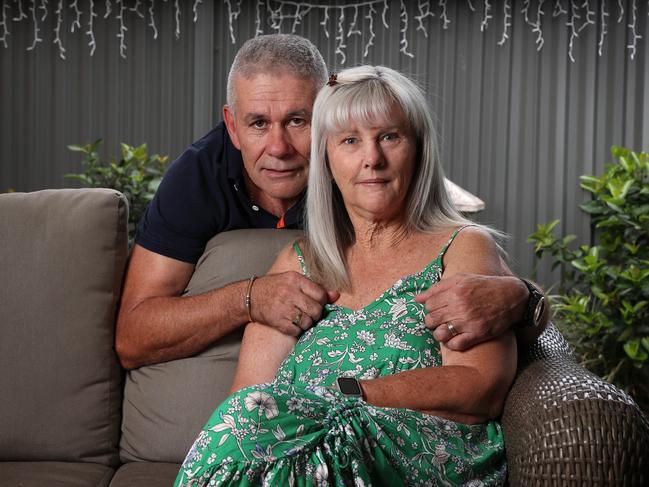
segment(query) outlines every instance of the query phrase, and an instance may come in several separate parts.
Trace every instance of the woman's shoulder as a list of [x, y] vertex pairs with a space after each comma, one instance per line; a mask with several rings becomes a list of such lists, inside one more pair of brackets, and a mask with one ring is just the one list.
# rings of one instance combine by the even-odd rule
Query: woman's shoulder
[[449, 248], [456, 246], [457, 247], [466, 247], [470, 248], [475, 247], [492, 247], [497, 248], [496, 243], [491, 232], [485, 227], [481, 225], [471, 224], [465, 224], [467, 225], [460, 226], [453, 230], [451, 237]]
[[299, 237], [299, 238], [289, 243], [282, 248], [278, 254], [274, 263], [268, 273], [277, 273], [291, 271], [302, 272], [302, 249], [304, 249], [304, 237]]
[[478, 225], [468, 225], [455, 228], [451, 231], [448, 243], [443, 254], [445, 271], [470, 272], [481, 274], [489, 274], [500, 273], [501, 265], [501, 250], [491, 232], [485, 227]]

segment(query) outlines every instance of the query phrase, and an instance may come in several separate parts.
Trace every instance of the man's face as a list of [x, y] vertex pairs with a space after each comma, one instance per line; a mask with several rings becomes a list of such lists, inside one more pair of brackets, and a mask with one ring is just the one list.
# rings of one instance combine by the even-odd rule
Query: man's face
[[234, 144], [242, 153], [247, 178], [248, 192], [253, 201], [274, 214], [282, 213], [295, 203], [307, 183], [310, 146], [311, 113], [316, 91], [312, 81], [285, 74], [256, 74], [248, 79], [238, 76], [234, 84], [234, 107], [224, 107], [224, 117], [229, 134]]

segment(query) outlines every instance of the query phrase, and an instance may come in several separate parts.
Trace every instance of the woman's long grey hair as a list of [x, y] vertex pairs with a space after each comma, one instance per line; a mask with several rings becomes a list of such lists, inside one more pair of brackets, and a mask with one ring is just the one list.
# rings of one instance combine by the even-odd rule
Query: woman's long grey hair
[[379, 66], [361, 66], [338, 72], [336, 81], [325, 85], [320, 91], [315, 101], [312, 119], [312, 140], [306, 211], [306, 236], [305, 257], [313, 279], [330, 289], [347, 290], [350, 284], [345, 263], [345, 250], [355, 242], [355, 235], [341, 195], [329, 169], [326, 151], [327, 138], [354, 123], [367, 126], [380, 121], [387, 121], [394, 106], [401, 107], [417, 140], [417, 162], [407, 197], [404, 227], [406, 232], [417, 231], [430, 232], [469, 223], [452, 205], [445, 188], [443, 171], [439, 162], [437, 138], [428, 104], [422, 92], [412, 80], [390, 68]]

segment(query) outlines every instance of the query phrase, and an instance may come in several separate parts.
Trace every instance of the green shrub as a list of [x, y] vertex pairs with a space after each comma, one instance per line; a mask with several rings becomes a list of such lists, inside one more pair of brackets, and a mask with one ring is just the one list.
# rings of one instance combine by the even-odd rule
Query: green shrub
[[581, 177], [581, 187], [592, 194], [592, 200], [580, 206], [589, 215], [596, 232], [596, 246], [581, 245], [574, 249], [569, 248], [574, 235], [558, 238], [553, 234], [559, 220], [540, 226], [527, 240], [533, 243], [537, 258], [549, 253], [553, 259], [553, 268], [563, 265], [563, 275], [558, 295], [553, 297], [553, 305], [559, 327], [573, 347], [580, 364], [630, 393], [645, 411], [649, 411], [649, 155], [614, 146], [611, 153], [617, 162], [606, 166], [604, 174], [599, 177], [585, 175]]
[[168, 161], [168, 157], [155, 154], [149, 156], [146, 143], [136, 147], [121, 143], [121, 157], [117, 160], [101, 161], [97, 150], [103, 141], [99, 139], [93, 143], [82, 146], [78, 145], [68, 145], [69, 150], [84, 153], [83, 165], [85, 172], [77, 174], [66, 174], [65, 177], [78, 180], [87, 187], [96, 187], [116, 189], [125, 195], [129, 204], [129, 242], [132, 243], [135, 235], [136, 226], [153, 196], [161, 180]]

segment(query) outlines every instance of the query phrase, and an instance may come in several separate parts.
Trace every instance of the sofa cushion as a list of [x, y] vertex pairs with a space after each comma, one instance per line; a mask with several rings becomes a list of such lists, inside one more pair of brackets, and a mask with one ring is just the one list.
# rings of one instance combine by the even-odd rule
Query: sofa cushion
[[133, 462], [124, 465], [117, 471], [111, 482], [109, 487], [168, 487], [172, 486], [177, 475], [181, 465], [173, 463], [141, 462]]
[[89, 463], [45, 462], [0, 462], [0, 485], [7, 486], [34, 487], [108, 487], [114, 473], [114, 469], [104, 465]]
[[[197, 356], [139, 368], [128, 373], [124, 393], [122, 435], [120, 443], [120, 456], [123, 461], [147, 461], [181, 463], [194, 440], [214, 409], [227, 397], [237, 362], [242, 330], [222, 339]], [[301, 233], [289, 230], [258, 229], [254, 230], [238, 230], [219, 234], [208, 243], [185, 292], [187, 296], [199, 294], [225, 285], [232, 282], [249, 278], [251, 274], [263, 275], [273, 262], [276, 255], [283, 246], [297, 238]]]
[[127, 201], [115, 190], [93, 189], [79, 189], [0, 194], [0, 281], [0, 392], [0, 461], [83, 461], [112, 466], [118, 463], [117, 449], [120, 420], [121, 392], [121, 373], [114, 350], [115, 313], [127, 254]]

